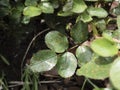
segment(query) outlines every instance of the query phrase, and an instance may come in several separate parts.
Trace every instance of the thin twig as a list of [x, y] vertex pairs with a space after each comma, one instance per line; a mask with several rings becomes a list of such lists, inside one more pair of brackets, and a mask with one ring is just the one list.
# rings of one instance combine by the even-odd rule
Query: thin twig
[[[25, 84], [25, 82], [19, 81], [10, 81], [9, 84], [13, 84], [15, 85], [10, 85], [7, 87], [11, 88], [23, 85]], [[46, 84], [57, 83], [61, 83], [63, 81], [41, 81], [37, 84]], [[28, 82], [28, 84], [34, 84], [32, 82]]]
[[40, 32], [35, 36], [33, 38], [29, 44], [23, 57], [21, 64], [21, 76], [22, 74], [22, 73], [23, 69], [22, 71], [24, 61], [30, 48], [32, 44], [36, 39], [36, 38], [45, 32], [50, 30], [50, 28], [48, 28]]

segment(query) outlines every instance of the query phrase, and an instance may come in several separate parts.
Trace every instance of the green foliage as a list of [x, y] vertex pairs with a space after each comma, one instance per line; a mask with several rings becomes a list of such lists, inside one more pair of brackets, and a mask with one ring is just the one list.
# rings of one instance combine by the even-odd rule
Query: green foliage
[[53, 51], [49, 50], [44, 50], [40, 51], [33, 55], [33, 57], [31, 59], [29, 68], [34, 72], [41, 72], [50, 70], [56, 65], [57, 61], [57, 56]]
[[120, 82], [120, 57], [118, 57], [114, 62], [110, 70], [110, 79], [112, 83], [116, 88], [116, 89], [120, 89], [120, 84], [119, 86]]
[[117, 54], [118, 53], [118, 49], [116, 43], [110, 41], [104, 38], [97, 38], [99, 39], [95, 39], [91, 44], [91, 47], [94, 52], [101, 56], [106, 57], [113, 56]]
[[52, 31], [48, 33], [45, 37], [45, 42], [48, 47], [52, 50], [58, 53], [61, 53], [65, 51], [68, 47], [68, 42], [67, 37], [63, 34], [59, 33], [61, 32], [56, 31]]
[[59, 58], [58, 61], [57, 67], [59, 75], [65, 78], [72, 77], [70, 76], [74, 75], [75, 71], [77, 67], [77, 60], [75, 56], [71, 53], [69, 52], [64, 53], [62, 56], [58, 57]]
[[109, 58], [105, 58], [98, 56], [94, 55], [96, 56], [93, 56], [92, 60], [83, 66], [79, 69], [77, 71], [77, 75], [81, 76], [81, 75], [85, 76], [89, 78], [96, 79], [104, 79], [108, 77], [109, 77], [109, 73], [111, 65], [112, 65], [112, 60], [114, 59]]
[[[72, 77], [75, 73], [79, 76], [83, 76], [87, 78], [104, 80], [105, 78], [109, 78], [115, 88], [120, 89], [119, 82], [120, 84], [119, 65], [119, 58], [120, 46], [120, 5], [117, 5], [115, 8], [111, 6], [114, 2], [114, 0], [22, 0], [0, 0], [0, 24], [1, 32], [4, 33], [7, 40], [9, 39], [15, 40], [15, 48], [22, 50], [21, 46], [26, 40], [31, 39], [30, 35], [35, 35], [32, 41], [31, 41], [25, 54], [25, 59], [30, 48], [35, 49], [36, 53], [32, 52], [33, 54], [31, 58], [29, 63], [25, 63], [27, 64], [25, 68], [24, 74], [25, 84], [27, 86], [22, 89], [31, 90], [27, 82], [29, 82], [31, 73], [32, 73], [34, 77], [34, 81], [36, 86], [33, 90], [37, 90], [37, 82], [38, 76], [34, 76], [34, 75], [38, 75], [43, 72], [48, 71], [56, 67], [59, 75], [64, 78], [68, 78]], [[34, 42], [38, 36], [42, 36], [44, 42], [38, 41]], [[0, 45], [2, 46], [0, 50], [0, 55], [3, 53], [2, 49], [4, 49], [1, 43], [3, 43], [4, 39], [2, 39], [3, 41], [0, 40]], [[9, 64], [3, 56], [0, 57], [6, 64]], [[102, 88], [96, 88], [93, 90], [105, 90]], [[39, 46], [43, 46], [42, 50], [38, 50]], [[40, 34], [47, 31], [43, 36]], [[49, 31], [45, 29], [47, 27]], [[39, 45], [43, 43], [45, 45]], [[115, 28], [108, 27], [111, 26]], [[14, 57], [18, 55], [16, 54]], [[17, 52], [12, 51], [15, 53]], [[79, 67], [79, 69], [76, 68]]]
[[78, 60], [78, 65], [80, 66], [84, 65], [89, 62], [92, 58], [93, 53], [89, 47], [85, 46], [79, 46], [76, 50], [76, 56]]
[[70, 32], [72, 39], [73, 37], [74, 42], [79, 43], [81, 43], [85, 41], [86, 39], [87, 41], [88, 35], [88, 26], [87, 25], [89, 24], [84, 23], [81, 21], [80, 21], [76, 23], [73, 27]]

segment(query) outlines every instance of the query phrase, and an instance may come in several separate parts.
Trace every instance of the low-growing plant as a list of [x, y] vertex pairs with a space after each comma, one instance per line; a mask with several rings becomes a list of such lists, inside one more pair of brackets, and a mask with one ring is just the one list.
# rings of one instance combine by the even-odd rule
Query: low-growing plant
[[[36, 20], [36, 18], [41, 22], [45, 22], [48, 27], [48, 29], [44, 29], [34, 37], [32, 41], [30, 43], [24, 56], [23, 61], [24, 62], [26, 56], [31, 46], [37, 37], [44, 33], [44, 32], [48, 32], [47, 33], [44, 38], [47, 48], [42, 50], [39, 50], [35, 53], [33, 55], [29, 63], [25, 66], [27, 70], [29, 70], [34, 73], [40, 73], [51, 70], [51, 69], [56, 68], [59, 75], [64, 78], [69, 78], [73, 76], [75, 74], [79, 76], [84, 76], [88, 82], [89, 82], [94, 86], [94, 90], [103, 90], [93, 84], [89, 79], [102, 80], [109, 78], [111, 83], [111, 87], [118, 89], [120, 89], [120, 84], [119, 86], [120, 80], [120, 64], [119, 66], [120, 60], [119, 54], [120, 44], [120, 1], [110, 0], [25, 0], [25, 2], [17, 0], [15, 2], [17, 3], [15, 8], [12, 11], [12, 13], [7, 11], [10, 7], [6, 5], [9, 0], [1, 0], [0, 3], [4, 5], [2, 9], [2, 17], [6, 15], [10, 15], [17, 21], [15, 22], [25, 24], [27, 25], [32, 22]], [[117, 3], [117, 5], [113, 4]], [[28, 77], [25, 78], [28, 79]]]

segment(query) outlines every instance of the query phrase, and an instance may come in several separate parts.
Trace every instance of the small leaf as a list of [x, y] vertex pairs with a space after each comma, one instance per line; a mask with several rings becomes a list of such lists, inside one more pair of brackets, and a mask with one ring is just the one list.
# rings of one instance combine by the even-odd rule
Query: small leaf
[[79, 46], [76, 51], [76, 56], [78, 60], [78, 65], [81, 66], [82, 66], [87, 63], [92, 59], [92, 54], [93, 54], [90, 48], [86, 46]]
[[107, 11], [102, 8], [90, 7], [87, 9], [88, 13], [92, 16], [95, 16], [99, 18], [103, 18], [107, 17], [108, 14]]
[[77, 75], [81, 76], [82, 75], [89, 78], [94, 79], [104, 79], [108, 77], [109, 77], [109, 72], [113, 59], [109, 58], [105, 58], [97, 56], [94, 56], [93, 59], [94, 60], [92, 60], [83, 66], [79, 69], [77, 71]]
[[45, 37], [45, 42], [48, 47], [49, 48], [54, 51], [58, 53], [61, 53], [65, 51], [68, 47], [68, 42], [67, 37], [63, 34], [57, 31], [52, 31], [48, 33]]
[[114, 62], [110, 70], [110, 79], [112, 83], [116, 88], [116, 90], [119, 90], [120, 88], [120, 57], [118, 57]]
[[34, 72], [41, 72], [50, 70], [56, 65], [57, 61], [57, 55], [55, 54], [56, 53], [50, 50], [42, 50], [40, 51], [39, 51], [35, 54], [33, 56], [30, 61], [30, 63], [29, 68]]
[[87, 7], [87, 6], [84, 1], [85, 0], [73, 0], [73, 4], [72, 11], [76, 13], [80, 13], [84, 12]]
[[27, 6], [29, 7], [25, 7], [23, 11], [23, 13], [24, 15], [29, 17], [33, 17], [37, 16], [41, 14], [41, 9], [38, 8], [33, 6]]
[[99, 39], [95, 39], [91, 44], [91, 47], [94, 52], [101, 56], [106, 57], [113, 56], [117, 54], [118, 52], [117, 45], [115, 43], [108, 40], [104, 38], [97, 38]]
[[51, 3], [47, 2], [44, 2], [40, 3], [38, 7], [42, 10], [43, 13], [53, 13], [54, 12], [54, 8]]
[[86, 12], [83, 12], [81, 15], [81, 19], [84, 23], [89, 22], [93, 20], [91, 16]]
[[77, 60], [75, 56], [71, 53], [69, 52], [64, 53], [61, 57], [59, 57], [57, 65], [59, 75], [65, 78], [71, 77], [75, 72], [75, 71], [77, 67]]
[[82, 22], [83, 21], [80, 21], [75, 24], [70, 32], [71, 35], [73, 39], [76, 43], [81, 43], [85, 41], [86, 39], [87, 41], [88, 35], [88, 25], [87, 24]]
[[104, 19], [96, 21], [95, 26], [96, 24], [96, 26], [100, 31], [104, 31], [106, 28], [106, 23]]
[[67, 1], [67, 3], [63, 6], [63, 10], [64, 12], [68, 12], [71, 11], [73, 2], [74, 1], [71, 0]]
[[120, 3], [119, 6], [114, 8], [113, 8], [111, 12], [112, 12], [112, 14], [116, 15], [120, 15]]

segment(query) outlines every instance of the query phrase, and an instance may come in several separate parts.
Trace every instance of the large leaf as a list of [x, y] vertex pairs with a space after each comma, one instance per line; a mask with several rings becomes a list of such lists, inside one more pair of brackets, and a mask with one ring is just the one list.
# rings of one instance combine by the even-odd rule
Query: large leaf
[[47, 2], [43, 2], [39, 4], [39, 8], [41, 9], [43, 13], [53, 13], [54, 12], [54, 8], [51, 3]]
[[76, 56], [78, 60], [78, 65], [81, 66], [89, 62], [92, 58], [92, 54], [93, 54], [90, 48], [86, 46], [79, 46], [76, 51]]
[[87, 41], [88, 35], [88, 25], [87, 24], [82, 22], [83, 21], [80, 21], [75, 24], [70, 32], [73, 39], [76, 43], [80, 43], [85, 41], [86, 39]]
[[67, 37], [63, 34], [57, 31], [52, 31], [48, 33], [45, 37], [45, 42], [48, 47], [49, 48], [58, 53], [61, 53], [65, 51], [68, 47], [68, 42]]
[[118, 57], [114, 62], [110, 70], [110, 79], [112, 83], [117, 89], [118, 90], [120, 90], [120, 57]]
[[77, 75], [81, 76], [82, 75], [89, 78], [94, 79], [104, 79], [108, 77], [109, 77], [109, 73], [110, 69], [112, 63], [110, 62], [114, 61], [110, 58], [105, 58], [97, 56], [94, 56], [93, 59], [94, 60], [92, 60], [85, 65], [81, 67], [81, 68], [77, 70]]
[[40, 51], [39, 51], [33, 55], [32, 59], [31, 57], [29, 68], [34, 72], [41, 72], [50, 70], [56, 65], [57, 61], [57, 55], [55, 54], [56, 53], [50, 50], [42, 50]]
[[85, 0], [73, 0], [73, 4], [72, 11], [76, 13], [80, 13], [84, 12], [87, 7], [84, 1]]
[[102, 8], [93, 7], [89, 7], [87, 10], [88, 12], [91, 16], [95, 16], [99, 18], [103, 18], [107, 17], [108, 14], [107, 11]]
[[75, 72], [75, 71], [77, 67], [77, 60], [75, 56], [71, 53], [69, 52], [64, 53], [62, 56], [59, 57], [57, 66], [59, 75], [65, 78], [71, 77]]
[[37, 16], [41, 14], [41, 9], [33, 6], [29, 6], [25, 8], [24, 7], [23, 13], [24, 15], [29, 17], [33, 17]]
[[117, 46], [116, 43], [110, 41], [104, 38], [97, 38], [99, 39], [95, 39], [91, 44], [91, 47], [94, 52], [101, 56], [106, 57], [113, 56], [117, 54], [118, 52]]

